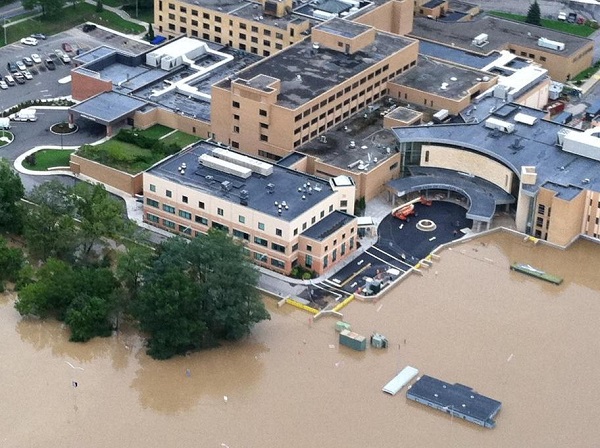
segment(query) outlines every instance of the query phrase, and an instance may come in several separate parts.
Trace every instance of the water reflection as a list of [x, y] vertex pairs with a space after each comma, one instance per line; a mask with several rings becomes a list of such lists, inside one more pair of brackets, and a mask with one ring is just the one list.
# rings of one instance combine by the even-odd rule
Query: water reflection
[[236, 344], [227, 344], [211, 350], [195, 353], [165, 361], [155, 361], [140, 351], [137, 356], [140, 366], [131, 385], [139, 394], [139, 400], [143, 407], [170, 414], [185, 411], [197, 405], [210, 406], [224, 403], [224, 396], [233, 395], [243, 397], [249, 389], [253, 388], [262, 375], [264, 364], [261, 355], [269, 350], [263, 343], [247, 341]]

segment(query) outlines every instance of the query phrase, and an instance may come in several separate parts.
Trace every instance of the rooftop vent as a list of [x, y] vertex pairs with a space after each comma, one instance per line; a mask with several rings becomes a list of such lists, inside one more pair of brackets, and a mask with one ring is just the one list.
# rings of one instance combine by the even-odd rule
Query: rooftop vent
[[275, 190], [275, 185], [272, 183], [268, 183], [266, 187], [267, 191], [269, 194], [273, 194]]
[[230, 191], [232, 187], [232, 183], [229, 181], [225, 181], [221, 182], [221, 189], [226, 192]]

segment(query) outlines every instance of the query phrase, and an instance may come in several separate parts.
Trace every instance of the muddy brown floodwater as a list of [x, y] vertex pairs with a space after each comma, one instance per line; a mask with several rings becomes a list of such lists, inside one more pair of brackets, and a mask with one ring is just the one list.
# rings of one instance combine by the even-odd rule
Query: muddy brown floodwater
[[[299, 447], [592, 447], [600, 441], [600, 343], [600, 246], [581, 240], [565, 251], [530, 244], [513, 235], [497, 233], [444, 250], [440, 261], [422, 276], [412, 275], [376, 304], [354, 302], [342, 311], [355, 331], [369, 336], [375, 330], [389, 337], [391, 348], [357, 353], [338, 345], [332, 317], [310, 323], [306, 313], [265, 299], [273, 320], [258, 325], [246, 341], [159, 363], [145, 356], [142, 340], [133, 331], [83, 344], [69, 343], [67, 331], [58, 323], [22, 319], [12, 307], [12, 297], [0, 298], [0, 447], [9, 447], [228, 447], [232, 448]], [[444, 381], [462, 383], [503, 403], [495, 429], [484, 429], [407, 400], [404, 390], [394, 397], [381, 393], [382, 386], [407, 364]], [[510, 262], [524, 262], [566, 279], [559, 287], [509, 270]]]

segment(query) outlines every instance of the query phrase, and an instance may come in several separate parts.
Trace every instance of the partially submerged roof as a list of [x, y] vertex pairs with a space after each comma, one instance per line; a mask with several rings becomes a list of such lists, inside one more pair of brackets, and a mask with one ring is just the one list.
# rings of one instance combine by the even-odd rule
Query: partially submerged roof
[[89, 99], [71, 107], [69, 111], [83, 118], [89, 119], [104, 125], [109, 125], [122, 120], [125, 118], [134, 114], [136, 110], [143, 108], [147, 103], [144, 101], [112, 91], [99, 94]]

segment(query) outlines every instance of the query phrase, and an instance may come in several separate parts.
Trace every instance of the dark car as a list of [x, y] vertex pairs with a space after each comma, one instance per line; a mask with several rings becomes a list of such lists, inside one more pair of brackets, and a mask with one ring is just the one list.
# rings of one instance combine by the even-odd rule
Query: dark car
[[46, 67], [50, 70], [55, 70], [56, 68], [56, 66], [54, 62], [51, 58], [46, 58], [44, 62]]
[[24, 76], [20, 73], [15, 73], [13, 76], [15, 81], [19, 84], [25, 84], [26, 81]]
[[82, 30], [87, 33], [88, 32], [95, 30], [97, 27], [96, 25], [92, 24], [84, 24]]
[[37, 39], [46, 40], [47, 36], [41, 33], [34, 33], [36, 34], [31, 34], [30, 37]]
[[14, 73], [18, 72], [18, 68], [16, 64], [13, 62], [8, 62], [7, 65], [7, 70], [8, 68], [9, 72]]

